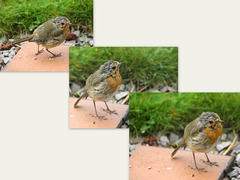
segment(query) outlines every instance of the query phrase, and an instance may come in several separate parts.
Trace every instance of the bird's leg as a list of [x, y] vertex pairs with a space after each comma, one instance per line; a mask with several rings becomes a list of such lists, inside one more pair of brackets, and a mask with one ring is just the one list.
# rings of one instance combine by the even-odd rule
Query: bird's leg
[[105, 106], [106, 104], [107, 109], [105, 109], [101, 108], [101, 110], [105, 111], [107, 113], [112, 114], [116, 114], [117, 116], [117, 112], [114, 110], [110, 110], [106, 102], [104, 100]]
[[47, 51], [53, 55], [51, 58], [58, 57], [62, 56], [61, 55], [61, 53], [57, 54], [55, 54], [50, 51], [46, 48]]
[[213, 166], [213, 165], [216, 166], [220, 166], [216, 163], [218, 162], [211, 162], [208, 157], [206, 153], [205, 153], [207, 160], [208, 161], [205, 161], [201, 159], [203, 162], [204, 163], [208, 165]]
[[100, 120], [106, 120], [108, 119], [103, 116], [99, 116], [97, 112], [95, 101], [93, 100], [95, 111], [96, 115], [94, 115], [90, 114], [94, 117], [96, 117]]
[[38, 45], [38, 52], [34, 55], [38, 55], [43, 52], [43, 48], [42, 50], [39, 50], [39, 46], [41, 45]]
[[203, 169], [205, 168], [198, 168], [196, 162], [195, 157], [195, 153], [193, 152], [192, 151], [194, 160], [195, 168], [190, 166], [191, 169], [195, 169], [196, 170], [200, 173], [203, 172], [207, 172], [207, 171]]

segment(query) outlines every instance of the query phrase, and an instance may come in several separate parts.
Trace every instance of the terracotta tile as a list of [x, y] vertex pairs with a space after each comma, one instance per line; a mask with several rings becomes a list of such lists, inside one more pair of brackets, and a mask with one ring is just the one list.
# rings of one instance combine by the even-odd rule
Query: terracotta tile
[[229, 156], [225, 156], [219, 155], [208, 154], [209, 160], [218, 162], [219, 167], [213, 166], [211, 167], [203, 163], [200, 159], [206, 159], [205, 154], [203, 153], [195, 153], [196, 161], [199, 168], [204, 168], [209, 172], [204, 172], [200, 173], [188, 167], [190, 166], [194, 166], [193, 156], [191, 151], [179, 150], [175, 156], [171, 159], [171, 154], [174, 149], [155, 147], [143, 146], [139, 146], [133, 153], [130, 159], [130, 164], [129, 168], [130, 180], [155, 180], [159, 179], [176, 180], [186, 180], [191, 179], [198, 180], [202, 179], [207, 180], [213, 180], [217, 179], [223, 171], [225, 167], [229, 162], [233, 163], [233, 158]]
[[[61, 52], [61, 56], [59, 57], [54, 58], [50, 61], [51, 54], [44, 49], [44, 51], [40, 54], [36, 56], [37, 49], [38, 48], [36, 43], [34, 42], [26, 42], [12, 60], [3, 71], [69, 71], [69, 46], [61, 45], [50, 49], [50, 51], [57, 54]], [[41, 50], [42, 46], [40, 46]], [[36, 57], [38, 58], [35, 60]]]
[[[101, 108], [107, 109], [104, 103], [104, 102], [97, 101], [96, 103], [98, 115], [103, 116], [108, 119], [106, 120], [99, 120], [98, 118], [91, 116], [91, 114], [95, 115], [94, 105], [92, 100], [87, 100], [83, 99], [79, 102], [78, 107], [79, 108], [73, 108], [75, 102], [76, 102], [77, 98], [69, 98], [69, 111], [70, 115], [69, 120], [69, 127], [72, 128], [116, 128], [120, 126], [122, 122], [122, 118], [124, 117], [128, 110], [128, 105], [124, 105], [111, 103], [107, 103], [110, 109], [112, 110], [116, 110], [118, 114], [117, 115], [113, 114], [111, 115], [101, 110]], [[95, 122], [95, 124], [92, 123]]]

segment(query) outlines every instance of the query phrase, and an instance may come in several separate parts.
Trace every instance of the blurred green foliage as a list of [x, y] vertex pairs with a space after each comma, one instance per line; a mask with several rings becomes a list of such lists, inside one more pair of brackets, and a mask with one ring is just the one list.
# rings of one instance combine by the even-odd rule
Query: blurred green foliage
[[225, 128], [234, 126], [238, 131], [240, 128], [240, 93], [130, 93], [130, 110], [129, 114], [130, 124], [130, 135], [134, 137], [143, 133], [153, 135], [158, 132], [163, 132], [167, 133], [172, 132], [179, 133], [183, 133], [184, 129], [187, 124], [195, 119], [203, 112], [214, 112], [218, 114], [223, 121], [224, 119], [223, 127]]
[[70, 47], [70, 65], [69, 69], [70, 75], [70, 82], [82, 83], [84, 84], [89, 75], [96, 71], [100, 66], [102, 64], [110, 60], [115, 60], [120, 62], [124, 62], [120, 69], [120, 73], [123, 79], [132, 80], [138, 87], [148, 85], [155, 88], [161, 88], [166, 85], [177, 89], [178, 71], [178, 47], [96, 47], [88, 48]]
[[73, 23], [81, 26], [84, 30], [92, 31], [93, 21], [93, 0], [4, 0], [0, 1], [0, 5], [1, 9], [0, 14], [0, 37], [7, 36], [7, 38], [12, 38], [13, 35], [20, 35], [21, 33], [25, 33], [35, 29], [37, 27], [48, 20], [55, 18], [53, 15], [54, 12], [57, 16], [65, 16]]

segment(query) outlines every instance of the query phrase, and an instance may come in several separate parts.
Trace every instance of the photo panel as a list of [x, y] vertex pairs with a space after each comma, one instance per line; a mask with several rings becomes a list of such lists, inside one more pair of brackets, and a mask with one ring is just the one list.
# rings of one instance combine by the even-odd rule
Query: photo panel
[[80, 47], [71, 47], [70, 52], [69, 89], [70, 87], [69, 110], [69, 128], [129, 128], [129, 92], [176, 92], [178, 85], [178, 47]]
[[0, 16], [1, 16], [0, 23], [0, 71], [8, 72], [31, 71], [42, 71], [46, 72], [51, 71], [69, 71], [69, 47], [74, 46], [93, 46], [93, 0], [81, 0], [77, 1], [67, 0], [63, 1], [59, 0], [51, 1], [47, 0], [29, 1], [19, 1], [14, 0], [8, 1], [0, 2], [1, 9]]
[[240, 123], [239, 119], [240, 113], [240, 93], [130, 93], [130, 100], [129, 122], [130, 136], [129, 147], [130, 155], [129, 168], [130, 180], [139, 179], [178, 179], [179, 176], [182, 179], [188, 179], [192, 177], [210, 179], [221, 179], [227, 176], [227, 172], [229, 172], [233, 163], [234, 159], [231, 155], [239, 151], [237, 139], [240, 127]]

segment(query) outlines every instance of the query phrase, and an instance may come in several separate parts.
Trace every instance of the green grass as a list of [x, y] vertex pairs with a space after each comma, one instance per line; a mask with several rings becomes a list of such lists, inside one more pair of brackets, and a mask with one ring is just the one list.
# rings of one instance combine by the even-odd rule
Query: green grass
[[88, 31], [92, 31], [93, 21], [93, 0], [4, 0], [0, 1], [0, 5], [1, 9], [0, 14], [0, 37], [7, 36], [7, 38], [11, 38], [15, 35], [20, 35], [20, 34], [29, 32], [33, 30], [40, 25], [50, 19], [56, 18], [53, 15], [54, 12], [57, 16], [65, 16], [73, 23], [80, 25], [84, 29]]
[[139, 135], [143, 133], [153, 135], [158, 132], [162, 132], [169, 133], [169, 132], [182, 133], [186, 125], [190, 122], [195, 119], [203, 112], [214, 112], [218, 114], [223, 121], [224, 119], [223, 128], [229, 128], [233, 126], [238, 130], [240, 129], [240, 93], [131, 93], [130, 98], [130, 112], [129, 116], [130, 122], [130, 133], [132, 137]]
[[82, 83], [84, 84], [89, 75], [96, 71], [100, 66], [102, 64], [110, 60], [116, 60], [120, 62], [124, 62], [120, 69], [120, 73], [123, 79], [131, 80], [139, 87], [143, 86], [148, 85], [152, 88], [161, 88], [166, 85], [177, 89], [178, 71], [178, 47], [109, 47], [105, 48], [101, 47], [85, 48], [78, 48], [70, 47], [70, 82]]

